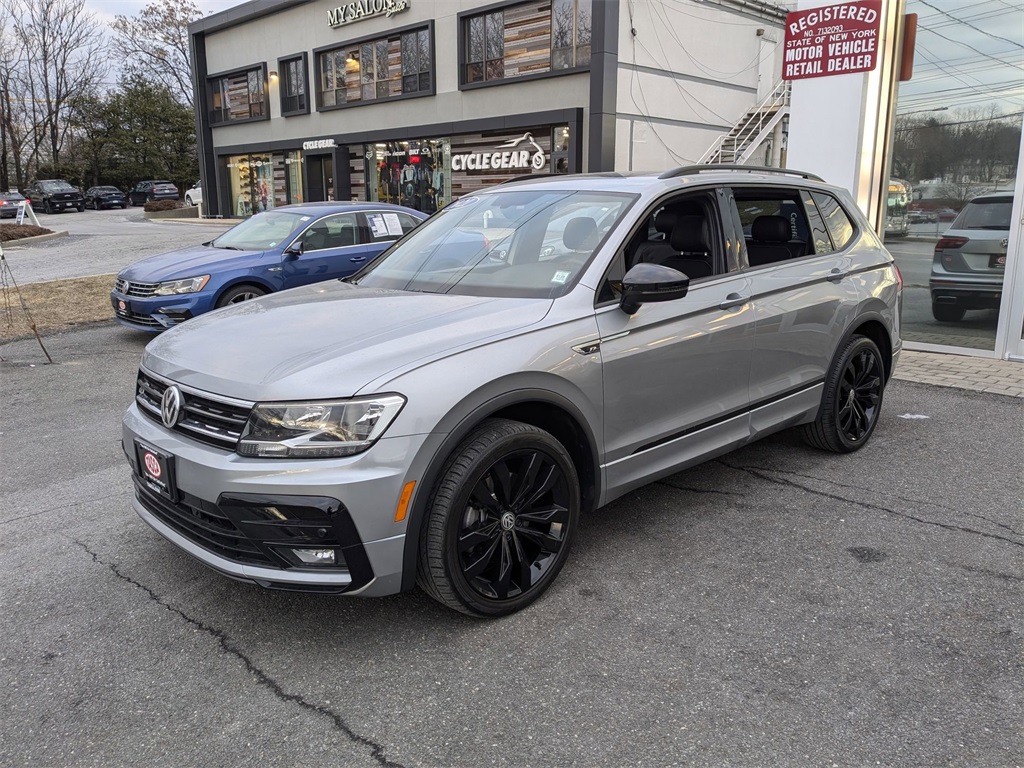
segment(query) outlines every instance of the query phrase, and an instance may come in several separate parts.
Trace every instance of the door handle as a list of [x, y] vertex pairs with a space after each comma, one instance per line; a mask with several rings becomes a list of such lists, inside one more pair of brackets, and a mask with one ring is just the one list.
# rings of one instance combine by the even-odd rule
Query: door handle
[[727, 295], [726, 299], [719, 304], [719, 308], [724, 310], [745, 304], [749, 300], [750, 296], [743, 296], [737, 293], [731, 293]]
[[843, 270], [839, 268], [833, 268], [827, 277], [827, 280], [834, 283], [837, 283], [841, 281], [849, 274], [849, 270]]
[[356, 263], [362, 262], [366, 260], [368, 258], [365, 256], [358, 256], [356, 257], [351, 257], [350, 260], [351, 262]]

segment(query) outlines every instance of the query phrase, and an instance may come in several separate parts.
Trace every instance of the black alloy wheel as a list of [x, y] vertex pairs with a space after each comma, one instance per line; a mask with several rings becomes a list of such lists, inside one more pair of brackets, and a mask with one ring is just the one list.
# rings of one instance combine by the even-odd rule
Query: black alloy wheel
[[826, 378], [824, 394], [816, 421], [804, 426], [804, 436], [810, 444], [821, 449], [844, 453], [856, 451], [865, 445], [878, 423], [884, 391], [885, 369], [880, 352], [874, 342], [864, 336], [852, 336], [841, 349]]
[[44, 213], [48, 214], [52, 214], [53, 210], [51, 204], [49, 200], [44, 200]]
[[421, 538], [419, 583], [433, 598], [458, 611], [480, 617], [500, 616], [520, 610], [538, 598], [554, 580], [567, 558], [579, 515], [580, 495], [577, 474], [570, 456], [552, 435], [531, 425], [505, 420], [490, 420], [473, 432], [448, 461], [436, 490]]

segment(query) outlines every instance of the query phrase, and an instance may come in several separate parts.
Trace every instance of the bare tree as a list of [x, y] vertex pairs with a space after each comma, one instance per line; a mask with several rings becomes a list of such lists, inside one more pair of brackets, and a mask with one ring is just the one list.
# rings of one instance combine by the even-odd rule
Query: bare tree
[[125, 66], [126, 75], [138, 75], [150, 82], [169, 88], [183, 105], [191, 107], [193, 103], [193, 90], [189, 49], [188, 24], [202, 17], [201, 10], [190, 0], [156, 0], [144, 8], [137, 17], [117, 16], [113, 26], [115, 37], [114, 46]]
[[85, 11], [85, 0], [13, 0], [13, 23], [15, 32], [25, 52], [28, 92], [24, 97], [30, 100], [33, 125], [43, 127], [34, 138], [34, 154], [37, 162], [41, 148], [48, 150], [48, 160], [55, 165], [60, 162], [60, 154], [71, 127], [68, 117], [78, 100], [93, 94], [106, 75], [105, 43], [101, 26], [92, 14]]

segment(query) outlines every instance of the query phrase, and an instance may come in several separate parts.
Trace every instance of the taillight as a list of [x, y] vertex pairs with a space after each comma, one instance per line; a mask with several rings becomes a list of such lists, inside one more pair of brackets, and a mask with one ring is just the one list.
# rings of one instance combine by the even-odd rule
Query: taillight
[[968, 238], [952, 236], [944, 236], [936, 243], [935, 252], [938, 253], [946, 249], [958, 249], [970, 241]]
[[902, 274], [900, 269], [894, 261], [893, 266], [895, 272], [898, 285], [898, 291], [902, 291], [904, 286], [904, 282]]

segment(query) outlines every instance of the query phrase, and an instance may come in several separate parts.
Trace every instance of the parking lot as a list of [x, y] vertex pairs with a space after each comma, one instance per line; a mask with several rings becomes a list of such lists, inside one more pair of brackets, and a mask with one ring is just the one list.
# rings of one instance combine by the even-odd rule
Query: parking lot
[[[0, 345], [0, 619], [0, 765], [268, 765], [419, 766], [904, 765], [1007, 766], [1024, 763], [1021, 548], [1024, 544], [1020, 400], [898, 381], [890, 384], [879, 429], [865, 450], [848, 456], [822, 455], [786, 433], [632, 493], [584, 519], [570, 561], [550, 592], [530, 609], [499, 621], [476, 621], [446, 610], [419, 592], [371, 601], [274, 592], [225, 580], [165, 543], [130, 510], [131, 479], [120, 445], [120, 416], [132, 399], [139, 356], [148, 338], [108, 323], [47, 338], [53, 366], [31, 339]], [[93, 259], [130, 260], [136, 252], [127, 240], [74, 254], [73, 237], [141, 237], [152, 253], [202, 235], [199, 225], [109, 221], [112, 234], [79, 232], [59, 246], [17, 249], [18, 264], [69, 271], [95, 268]], [[82, 219], [82, 226], [98, 230], [107, 218]]]

